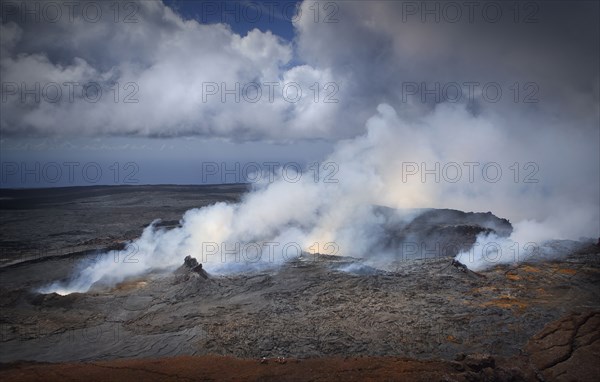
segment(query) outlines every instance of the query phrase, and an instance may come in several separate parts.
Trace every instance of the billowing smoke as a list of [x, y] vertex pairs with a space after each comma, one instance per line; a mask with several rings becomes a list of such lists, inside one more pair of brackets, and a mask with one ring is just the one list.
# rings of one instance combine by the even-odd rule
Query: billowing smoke
[[[152, 224], [132, 246], [135, 252], [127, 263], [108, 255], [82, 267], [75, 279], [47, 290], [84, 291], [97, 282], [111, 284], [152, 270], [177, 268], [187, 254], [198, 258], [210, 273], [225, 273], [275, 266], [304, 252], [353, 256], [380, 268], [397, 261], [398, 247], [388, 246], [390, 221], [409, 223], [418, 208], [446, 208], [493, 213], [510, 220], [515, 229], [508, 238], [482, 232], [474, 248], [492, 249], [490, 254], [462, 252], [457, 257], [473, 269], [535, 257], [541, 248], [559, 255], [560, 250], [543, 244], [549, 239], [596, 237], [600, 234], [599, 133], [599, 5], [594, 2], [529, 2], [525, 4], [508, 2], [368, 2], [333, 2], [326, 11], [322, 2], [306, 0], [298, 4], [294, 41], [285, 41], [268, 30], [253, 29], [241, 36], [224, 23], [207, 24], [182, 16], [160, 1], [131, 1], [136, 10], [136, 23], [116, 22], [110, 16], [90, 24], [81, 13], [55, 21], [26, 22], [27, 12], [3, 7], [0, 41], [3, 109], [0, 119], [3, 139], [36, 136], [123, 136], [168, 137], [194, 135], [215, 139], [295, 143], [322, 139], [336, 145], [317, 178], [307, 171], [297, 182], [283, 176], [269, 184], [259, 184], [238, 204], [218, 204], [186, 212], [178, 229], [164, 230]], [[67, 91], [57, 102], [35, 102], [35, 95], [71, 84], [99, 84], [110, 95], [93, 102], [82, 100], [81, 85], [74, 100]], [[266, 87], [257, 102], [223, 97], [225, 89], [278, 82], [278, 96], [272, 100]], [[295, 83], [306, 95], [295, 103], [281, 96], [282, 85]], [[82, 1], [81, 8], [93, 3], [112, 16], [111, 3]], [[138, 102], [124, 103], [123, 98], [133, 91]], [[324, 85], [331, 85], [335, 94], [327, 93]], [[215, 83], [223, 89], [213, 95]], [[321, 92], [316, 98], [314, 83]]]
[[[237, 204], [220, 203], [186, 212], [179, 228], [164, 231], [151, 224], [133, 244], [136, 249], [136, 263], [115, 262], [110, 255], [82, 270], [67, 284], [55, 284], [44, 290], [61, 292], [86, 291], [96, 282], [111, 284], [156, 269], [172, 269], [180, 265], [186, 254], [198, 258], [210, 274], [221, 274], [276, 266], [305, 252], [350, 256], [364, 259], [366, 264], [383, 269], [398, 260], [400, 248], [382, 248], [381, 243], [388, 239], [384, 227], [391, 217], [380, 213], [379, 205], [398, 209], [393, 219], [409, 221], [416, 215], [414, 208], [451, 208], [468, 211], [491, 211], [512, 221], [515, 229], [510, 238], [499, 238], [493, 234], [480, 237], [473, 252], [459, 255], [460, 260], [475, 269], [527, 259], [543, 250], [546, 240], [596, 236], [598, 231], [598, 187], [568, 169], [584, 162], [596, 145], [584, 136], [573, 137], [568, 130], [548, 125], [547, 130], [551, 136], [542, 135], [535, 140], [515, 140], [505, 124], [509, 122], [501, 116], [491, 113], [474, 116], [462, 105], [440, 104], [434, 111], [415, 121], [402, 115], [412, 113], [408, 107], [398, 111], [383, 103], [366, 125], [366, 134], [339, 143], [326, 162], [335, 165], [335, 174], [327, 177], [302, 176], [297, 182], [289, 180], [295, 176], [282, 177], [269, 184], [258, 185]], [[550, 154], [547, 145], [550, 139], [555, 142], [569, 141], [569, 149], [556, 145]], [[490, 255], [490, 248], [501, 251], [501, 257]], [[524, 181], [523, 167], [528, 171], [529, 182]]]

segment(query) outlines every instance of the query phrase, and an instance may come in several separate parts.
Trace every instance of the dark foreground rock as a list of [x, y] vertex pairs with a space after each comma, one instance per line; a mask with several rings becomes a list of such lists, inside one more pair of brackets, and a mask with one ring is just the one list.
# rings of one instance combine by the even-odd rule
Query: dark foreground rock
[[531, 363], [535, 369], [547, 381], [596, 381], [600, 376], [600, 312], [584, 312], [569, 315], [548, 325], [538, 334], [529, 341], [525, 348]]
[[501, 382], [534, 381], [565, 381], [596, 382], [599, 374], [600, 312], [583, 312], [570, 314], [548, 325], [528, 342], [525, 353], [508, 358], [479, 353], [456, 356], [456, 361], [422, 360], [394, 357], [329, 357], [305, 359], [267, 358], [247, 359], [213, 356], [104, 361], [83, 363], [45, 364], [21, 362], [5, 364], [0, 367], [0, 379], [14, 381], [60, 380], [65, 381], [129, 381], [133, 380], [156, 381], [206, 380], [235, 381], [239, 380], [252, 381], [347, 381], [351, 380], [370, 381], [478, 381]]
[[[150, 274], [124, 282], [109, 290], [64, 296], [39, 294], [19, 285], [21, 278], [44, 275], [44, 263], [33, 263], [0, 271], [4, 283], [0, 296], [1, 347], [0, 362], [23, 360], [56, 362], [216, 354], [246, 358], [277, 357], [302, 358], [343, 356], [433, 358], [452, 360], [459, 354], [489, 354], [495, 357], [510, 357], [519, 354], [532, 336], [553, 320], [585, 309], [600, 310], [597, 287], [600, 283], [600, 257], [594, 244], [589, 249], [566, 256], [562, 261], [522, 263], [517, 266], [502, 266], [480, 272], [486, 277], [480, 277], [453, 267], [447, 258], [403, 261], [393, 270], [368, 273], [339, 270], [339, 263], [361, 266], [360, 261], [336, 256], [307, 256], [274, 269], [235, 275], [204, 278], [183, 265], [179, 272]], [[536, 359], [537, 369], [552, 368]], [[471, 366], [465, 364], [465, 370], [476, 372]], [[61, 268], [54, 261], [48, 267]], [[579, 348], [579, 339], [572, 346]]]

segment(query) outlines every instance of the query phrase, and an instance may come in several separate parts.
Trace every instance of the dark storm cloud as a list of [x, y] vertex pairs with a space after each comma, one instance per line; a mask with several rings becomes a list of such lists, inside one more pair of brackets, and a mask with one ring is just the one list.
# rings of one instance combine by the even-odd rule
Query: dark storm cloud
[[[365, 8], [358, 1], [340, 5], [339, 25], [313, 24], [304, 19], [297, 25], [300, 31], [299, 46], [300, 54], [310, 62], [315, 62], [320, 66], [336, 68], [335, 73], [348, 79], [357, 104], [387, 102], [396, 105], [403, 104], [403, 85], [408, 82], [425, 83], [428, 89], [433, 89], [437, 81], [441, 87], [449, 83], [480, 82], [477, 92], [487, 82], [498, 82], [503, 92], [502, 103], [491, 105], [489, 101], [482, 106], [493, 106], [497, 111], [502, 106], [508, 107], [514, 113], [556, 112], [556, 107], [582, 119], [592, 115], [598, 104], [598, 4], [590, 2], [535, 2], [536, 8], [522, 8], [516, 22], [513, 2], [473, 2], [473, 16], [469, 17], [468, 7], [459, 6], [463, 16], [456, 21], [443, 13], [446, 2], [384, 2]], [[509, 87], [515, 83], [534, 82], [539, 88], [535, 99], [539, 100], [538, 105], [518, 107], [511, 102], [514, 94]], [[496, 20], [482, 14], [488, 3], [498, 5], [503, 15]], [[421, 104], [421, 91], [415, 96], [407, 96], [411, 89], [406, 89], [404, 100]], [[427, 95], [425, 104], [435, 104], [435, 95]], [[473, 101], [482, 103], [482, 96], [476, 95]], [[425, 9], [435, 9], [439, 11], [428, 14]], [[467, 98], [467, 86], [463, 86], [464, 98]]]

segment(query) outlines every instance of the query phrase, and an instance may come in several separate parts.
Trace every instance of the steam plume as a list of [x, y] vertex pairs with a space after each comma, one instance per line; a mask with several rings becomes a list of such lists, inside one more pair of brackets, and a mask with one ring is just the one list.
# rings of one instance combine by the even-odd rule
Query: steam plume
[[[336, 163], [339, 169], [333, 184], [304, 174], [296, 184], [281, 178], [270, 184], [259, 185], [238, 204], [220, 203], [186, 212], [179, 227], [168, 231], [151, 225], [133, 243], [138, 250], [137, 263], [117, 263], [109, 256], [85, 268], [70, 283], [53, 285], [43, 290], [64, 293], [87, 290], [96, 282], [112, 284], [154, 269], [171, 269], [179, 266], [186, 255], [197, 257], [209, 273], [220, 274], [274, 266], [298, 255], [301, 251], [331, 253], [362, 258], [368, 263], [384, 268], [394, 257], [394, 251], [383, 253], [372, 250], [385, 238], [382, 224], [386, 221], [372, 206], [385, 206], [403, 210], [423, 207], [452, 208], [463, 210], [490, 211], [512, 220], [516, 228], [511, 238], [499, 240], [493, 236], [481, 237], [478, 244], [485, 244], [496, 240], [505, 251], [516, 242], [519, 247], [531, 242], [541, 245], [547, 240], [596, 236], [599, 228], [598, 185], [589, 185], [588, 180], [568, 170], [579, 165], [596, 145], [583, 136], [570, 136], [562, 126], [548, 125], [546, 133], [531, 141], [523, 133], [520, 139], [515, 139], [502, 116], [490, 113], [475, 116], [463, 105], [440, 104], [432, 112], [415, 121], [408, 106], [400, 115], [388, 104], [380, 104], [374, 117], [368, 120], [365, 134], [356, 138], [340, 142], [326, 162]], [[436, 164], [457, 163], [461, 168], [466, 162], [479, 164], [471, 179], [465, 172], [460, 178], [435, 177]], [[507, 169], [515, 163], [535, 162], [539, 170], [536, 175], [538, 183], [524, 183]], [[481, 173], [481, 168], [492, 161], [502, 169], [502, 176], [492, 181]], [[472, 268], [479, 269], [496, 264], [477, 254], [468, 262], [461, 254], [459, 258]], [[568, 140], [570, 156], [564, 155], [564, 149], [556, 145], [553, 153], [548, 153], [547, 143]], [[416, 173], [407, 163], [416, 163], [429, 174]], [[411, 219], [411, 213], [398, 212], [398, 219]], [[501, 262], [514, 261], [504, 257]], [[530, 256], [525, 249], [523, 258]]]

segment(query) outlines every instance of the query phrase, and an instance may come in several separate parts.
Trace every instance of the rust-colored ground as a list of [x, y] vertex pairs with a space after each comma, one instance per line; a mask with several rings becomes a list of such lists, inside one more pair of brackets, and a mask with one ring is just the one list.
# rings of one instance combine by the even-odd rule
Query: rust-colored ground
[[0, 378], [5, 381], [30, 381], [34, 380], [59, 381], [184, 381], [188, 380], [201, 381], [359, 381], [437, 381], [458, 373], [449, 362], [439, 361], [421, 361], [388, 357], [382, 358], [322, 358], [299, 360], [285, 360], [283, 364], [274, 359], [270, 359], [265, 363], [255, 359], [241, 359], [213, 356], [181, 357], [152, 360], [122, 360], [106, 362], [55, 364], [27, 364], [15, 365], [0, 372]]
[[426, 360], [392, 357], [330, 357], [303, 359], [245, 359], [219, 356], [188, 356], [154, 359], [123, 359], [111, 361], [80, 363], [33, 363], [29, 362], [0, 364], [0, 380], [5, 381], [324, 381], [504, 381], [597, 381], [600, 374], [600, 312], [587, 312], [571, 314], [549, 324], [540, 332], [532, 337], [519, 355], [507, 358], [497, 357], [485, 354], [459, 355], [455, 361]]

